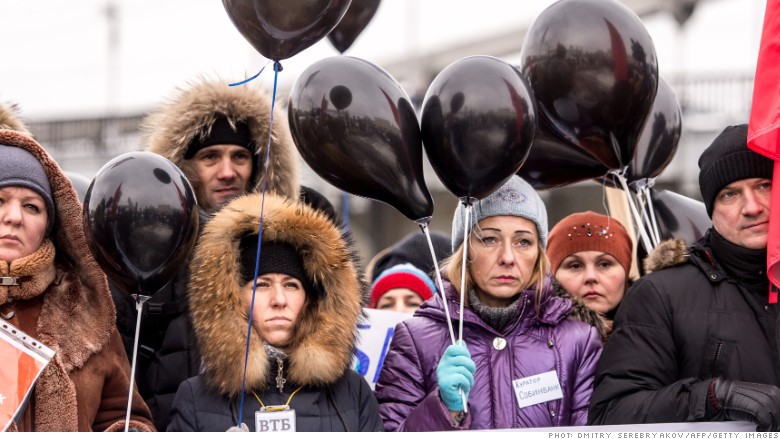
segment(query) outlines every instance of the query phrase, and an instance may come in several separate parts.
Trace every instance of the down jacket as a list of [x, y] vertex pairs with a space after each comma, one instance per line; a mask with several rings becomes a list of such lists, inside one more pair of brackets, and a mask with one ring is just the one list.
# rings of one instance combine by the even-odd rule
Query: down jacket
[[[360, 282], [351, 247], [338, 228], [326, 215], [306, 205], [266, 194], [263, 216], [263, 240], [288, 243], [301, 254], [305, 271], [310, 279], [321, 288], [323, 295], [317, 300], [308, 302], [298, 315], [287, 359], [278, 364], [269, 357], [260, 334], [253, 328], [251, 332], [249, 358], [247, 363], [244, 411], [239, 419], [236, 408], [241, 394], [248, 321], [248, 312], [244, 304], [238, 251], [240, 238], [258, 230], [262, 196], [255, 194], [239, 198], [224, 207], [207, 225], [197, 246], [191, 266], [189, 302], [193, 325], [203, 354], [204, 373], [183, 383], [176, 394], [168, 431], [225, 431], [239, 421], [245, 423], [254, 431], [254, 413], [259, 407], [258, 397], [266, 404], [283, 404], [297, 388], [301, 388], [291, 399], [291, 408], [296, 410], [298, 431], [382, 431], [382, 425], [376, 401], [367, 382], [350, 368], [353, 356], [365, 286]], [[281, 391], [276, 388], [276, 379], [279, 373], [286, 381]]]
[[626, 294], [617, 313], [614, 331], [610, 337], [599, 365], [589, 413], [589, 424], [653, 423], [714, 421], [705, 417], [708, 386], [713, 377], [776, 385], [780, 384], [776, 345], [777, 305], [767, 305], [766, 296], [756, 297], [727, 274], [712, 256], [708, 234], [687, 250], [683, 241], [668, 241], [658, 246], [648, 259], [646, 266], [652, 273], [640, 278]]
[[[206, 136], [219, 114], [225, 115], [231, 123], [246, 122], [253, 138], [254, 157], [264, 159], [267, 149], [271, 110], [271, 95], [251, 85], [230, 88], [227, 81], [202, 78], [177, 91], [176, 95], [145, 118], [142, 128], [144, 135], [142, 142], [146, 150], [162, 155], [182, 169], [199, 196], [201, 184], [191, 162], [183, 158], [187, 148], [194, 138]], [[139, 388], [151, 410], [158, 429], [165, 431], [174, 395], [182, 381], [199, 373], [201, 365], [200, 355], [187, 309], [187, 290], [189, 275], [186, 267], [161, 291], [156, 293], [144, 306], [141, 336], [139, 343], [139, 364], [136, 376]], [[277, 105], [273, 129], [267, 188], [269, 192], [297, 199], [299, 195], [299, 169], [297, 152], [286, 124], [281, 105]], [[135, 303], [126, 295], [113, 291], [118, 312], [117, 325], [123, 336], [128, 355], [131, 355], [136, 321]], [[248, 192], [254, 192], [261, 188], [264, 167], [256, 165], [251, 177]], [[210, 219], [210, 213], [201, 210], [201, 227]]]
[[[602, 349], [601, 337], [595, 328], [582, 322], [566, 319], [572, 307], [570, 300], [552, 296], [552, 287], [548, 278], [537, 306], [531, 289], [520, 294], [521, 305], [514, 324], [502, 334], [489, 326], [468, 308], [464, 310], [464, 340], [476, 365], [475, 381], [468, 398], [468, 414], [460, 426], [455, 425], [438, 392], [436, 368], [444, 351], [451, 343], [444, 309], [439, 295], [429, 299], [415, 313], [414, 317], [401, 323], [397, 326], [376, 387], [376, 393], [386, 431], [436, 431], [462, 429], [489, 429], [581, 425], [585, 424], [596, 364]], [[513, 386], [513, 380], [536, 375], [555, 370], [564, 398], [520, 408]], [[459, 324], [459, 295], [448, 281], [444, 284], [454, 328]]]
[[[0, 286], [0, 317], [38, 340], [55, 351], [55, 355], [44, 369], [35, 385], [33, 393], [18, 423], [11, 424], [10, 431], [115, 431], [124, 429], [128, 395], [131, 385], [129, 364], [114, 324], [115, 312], [108, 289], [106, 278], [88, 248], [82, 217], [82, 206], [72, 185], [53, 158], [36, 141], [20, 132], [0, 128], [0, 144], [22, 148], [30, 152], [42, 165], [49, 180], [56, 213], [52, 231], [34, 253], [9, 263], [0, 260], [0, 276], [16, 278], [19, 285]], [[130, 428], [142, 431], [154, 431], [149, 411], [138, 393], [134, 390], [132, 397]], [[13, 114], [0, 108], [0, 127], [23, 128], [20, 122], [8, 120]]]

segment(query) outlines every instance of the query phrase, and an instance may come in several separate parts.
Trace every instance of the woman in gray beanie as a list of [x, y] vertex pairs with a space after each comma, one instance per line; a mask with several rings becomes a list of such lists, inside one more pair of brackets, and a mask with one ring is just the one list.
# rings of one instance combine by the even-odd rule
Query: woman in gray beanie
[[519, 177], [514, 176], [497, 191], [474, 204], [473, 217], [468, 227], [468, 257], [464, 314], [459, 315], [464, 226], [462, 205], [455, 212], [452, 234], [453, 255], [443, 267], [447, 305], [455, 327], [462, 318], [464, 345], [452, 345], [443, 303], [439, 295], [424, 303], [411, 318], [397, 326], [376, 387], [376, 393], [386, 431], [415, 431], [585, 425], [596, 363], [601, 353], [601, 341], [596, 329], [584, 323], [567, 319], [571, 308], [570, 300], [553, 296], [549, 264], [545, 251], [547, 236], [547, 216], [544, 204], [533, 188]]
[[[89, 252], [83, 228], [82, 209], [73, 186], [51, 156], [36, 141], [19, 131], [0, 129], [0, 256], [0, 317], [55, 351], [55, 355], [43, 370], [35, 384], [33, 396], [9, 428], [13, 431], [115, 431], [124, 429], [128, 392], [130, 388], [130, 366], [114, 323], [115, 313], [105, 276]], [[138, 393], [134, 391], [129, 428], [140, 431], [154, 431], [149, 410]], [[4, 121], [0, 110], [0, 126], [15, 126]]]

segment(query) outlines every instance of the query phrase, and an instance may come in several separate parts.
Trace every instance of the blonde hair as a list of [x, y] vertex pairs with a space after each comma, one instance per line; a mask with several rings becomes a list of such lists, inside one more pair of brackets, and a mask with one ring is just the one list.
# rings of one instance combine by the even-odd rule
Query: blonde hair
[[[538, 311], [541, 300], [545, 282], [546, 275], [549, 274], [551, 265], [540, 239], [536, 239], [536, 244], [538, 252], [538, 256], [534, 266], [531, 278], [524, 290], [533, 285], [535, 293], [535, 303]], [[462, 242], [455, 252], [441, 264], [443, 265], [442, 271], [451, 283], [456, 292], [460, 293], [461, 278], [464, 248]], [[466, 293], [475, 287], [470, 271], [468, 266], [465, 275], [465, 287]], [[469, 235], [469, 240], [473, 233], [473, 228]], [[470, 265], [471, 259], [466, 262]], [[469, 296], [465, 294], [466, 301]]]

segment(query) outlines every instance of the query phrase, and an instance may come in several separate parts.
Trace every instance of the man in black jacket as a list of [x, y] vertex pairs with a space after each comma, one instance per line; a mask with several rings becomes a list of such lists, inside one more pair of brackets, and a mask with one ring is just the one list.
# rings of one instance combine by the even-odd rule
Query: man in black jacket
[[616, 316], [614, 331], [605, 347], [599, 366], [589, 412], [589, 424], [610, 424], [742, 420], [757, 423], [759, 430], [780, 430], [780, 359], [778, 355], [778, 305], [769, 296], [769, 283], [766, 273], [766, 254], [773, 161], [747, 149], [747, 125], [727, 127], [701, 155], [699, 182], [702, 196], [713, 225], [704, 238], [686, 249], [684, 243], [670, 241], [659, 246], [645, 263], [650, 273], [636, 282], [626, 295]]

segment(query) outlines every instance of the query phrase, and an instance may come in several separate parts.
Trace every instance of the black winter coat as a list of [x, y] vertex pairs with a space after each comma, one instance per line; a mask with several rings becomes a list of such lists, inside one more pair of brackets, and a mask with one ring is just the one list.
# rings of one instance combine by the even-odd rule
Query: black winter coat
[[776, 385], [780, 384], [777, 351], [777, 305], [767, 305], [767, 295], [758, 296], [742, 287], [715, 262], [707, 245], [709, 234], [690, 248], [687, 255], [681, 242], [664, 242], [654, 253], [656, 269], [676, 265], [640, 278], [627, 293], [616, 316], [614, 331], [607, 342], [596, 373], [596, 380], [589, 411], [589, 424], [664, 423], [671, 422], [710, 421], [705, 414], [708, 386], [713, 377]]
[[[297, 431], [321, 431], [325, 432], [336, 431], [365, 432], [383, 431], [383, 423], [379, 415], [377, 402], [366, 380], [352, 370], [348, 370], [341, 378], [326, 388], [305, 387], [296, 393], [290, 401], [290, 407], [296, 411]], [[223, 432], [238, 424], [237, 414], [239, 405], [238, 398], [230, 399], [217, 393], [208, 386], [202, 376], [197, 376], [182, 383], [173, 405], [168, 431]], [[273, 405], [284, 405], [295, 388], [287, 384], [283, 393], [279, 393], [273, 383], [268, 390], [256, 393], [266, 406]], [[246, 393], [244, 404], [242, 422], [246, 424], [250, 431], [255, 431], [254, 413], [259, 410], [260, 404], [251, 391]]]

